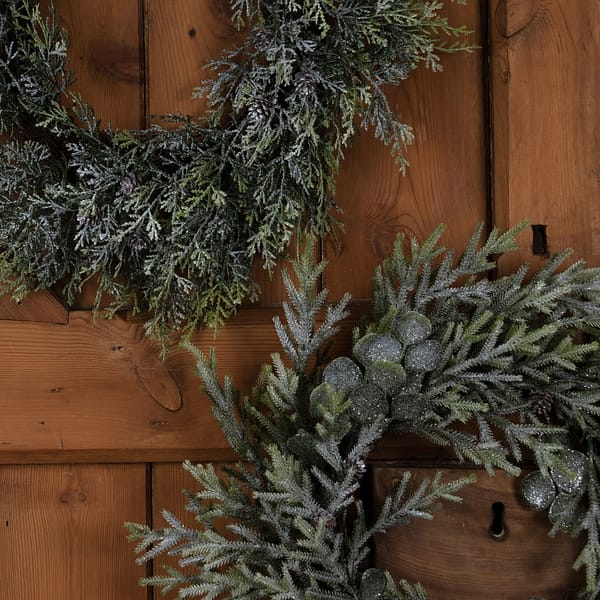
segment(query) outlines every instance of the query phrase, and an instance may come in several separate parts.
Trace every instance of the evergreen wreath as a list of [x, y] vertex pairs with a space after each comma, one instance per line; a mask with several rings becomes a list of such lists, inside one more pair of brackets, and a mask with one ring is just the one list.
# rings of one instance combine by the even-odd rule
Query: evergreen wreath
[[255, 286], [250, 281], [250, 265], [256, 256], [270, 269], [298, 227], [323, 235], [334, 230], [335, 178], [339, 163], [358, 126], [372, 129], [405, 168], [404, 150], [413, 138], [410, 127], [401, 122], [386, 100], [382, 87], [403, 81], [420, 63], [439, 71], [438, 52], [468, 48], [462, 41], [449, 45], [447, 38], [466, 34], [465, 28], [450, 26], [440, 12], [442, 2], [415, 0], [230, 0], [234, 23], [247, 31], [246, 41], [209, 64], [217, 75], [195, 91], [210, 101], [206, 117], [165, 116], [179, 126], [173, 130], [158, 126], [140, 131], [102, 130], [92, 108], [70, 89], [74, 78], [67, 65], [68, 40], [54, 13], [44, 18], [36, 0], [13, 0], [0, 3], [0, 132], [7, 140], [0, 148], [0, 292], [22, 298], [28, 291], [60, 285], [68, 304], [88, 278], [98, 275], [96, 309], [107, 295], [112, 301], [109, 312], [122, 309], [149, 310], [148, 332], [162, 339], [172, 329], [191, 331], [201, 324], [218, 324], [228, 317]]
[[393, 581], [389, 574], [368, 564], [369, 549], [374, 535], [415, 518], [430, 518], [440, 500], [459, 501], [458, 491], [472, 478], [443, 482], [439, 476], [412, 485], [408, 472], [374, 516], [366, 513], [359, 490], [370, 450], [385, 432], [412, 433], [452, 449], [457, 457], [492, 470], [499, 468], [517, 477], [523, 466], [534, 463], [539, 470], [522, 479], [522, 496], [533, 510], [548, 510], [552, 535], [564, 530], [574, 536], [587, 534], [587, 541], [574, 566], [586, 568], [586, 586], [580, 597], [594, 600], [600, 594], [600, 457], [598, 448], [600, 404], [600, 269], [588, 269], [581, 260], [561, 271], [567, 252], [549, 258], [541, 270], [526, 281], [527, 267], [494, 281], [484, 277], [496, 264], [491, 257], [516, 248], [516, 228], [503, 233], [495, 229], [483, 244], [479, 227], [459, 258], [439, 245], [442, 226], [422, 243], [399, 236], [391, 257], [375, 272], [372, 323], [355, 331], [352, 357], [325, 358], [322, 350], [346, 314], [347, 296], [335, 305], [326, 305], [326, 292], [314, 291], [325, 264], [313, 265], [311, 247], [294, 262], [297, 286], [285, 275], [289, 301], [284, 305], [285, 323], [276, 317], [275, 327], [288, 362], [274, 353], [272, 366], [264, 366], [250, 397], [236, 392], [230, 378], [218, 383], [214, 352], [208, 357], [191, 347], [216, 417], [241, 462], [218, 475], [212, 465], [183, 464], [199, 484], [200, 492], [187, 493], [187, 509], [194, 514], [198, 527], [187, 527], [165, 510], [168, 528], [160, 529], [129, 523], [132, 539], [138, 540], [141, 563], [165, 553], [179, 557], [179, 565], [195, 567], [192, 573], [172, 568], [143, 582], [167, 590], [179, 589], [179, 597], [317, 600], [422, 600], [428, 597], [420, 584]]

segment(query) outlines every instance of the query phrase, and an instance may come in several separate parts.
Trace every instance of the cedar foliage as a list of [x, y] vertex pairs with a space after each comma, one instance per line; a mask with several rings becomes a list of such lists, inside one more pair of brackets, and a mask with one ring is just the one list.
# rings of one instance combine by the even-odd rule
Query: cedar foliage
[[72, 91], [67, 59], [68, 40], [55, 15], [42, 17], [36, 0], [14, 0], [0, 3], [0, 130], [9, 140], [0, 147], [0, 158], [7, 167], [0, 175], [0, 291], [20, 298], [30, 290], [60, 285], [68, 302], [87, 279], [98, 274], [97, 307], [104, 295], [113, 299], [111, 309], [149, 310], [148, 332], [163, 339], [173, 329], [190, 331], [200, 324], [218, 324], [228, 317], [254, 287], [250, 280], [251, 263], [256, 256], [270, 269], [298, 227], [325, 235], [335, 229], [333, 215], [336, 172], [357, 126], [369, 128], [390, 147], [403, 169], [406, 164], [403, 151], [412, 138], [410, 127], [402, 123], [386, 101], [382, 86], [399, 83], [421, 63], [437, 71], [439, 50], [465, 49], [463, 42], [451, 43], [447, 38], [464, 36], [464, 28], [450, 26], [440, 14], [441, 2], [413, 0], [315, 0], [307, 3], [296, 0], [231, 0], [234, 22], [248, 32], [245, 42], [211, 63], [215, 77], [195, 91], [209, 99], [209, 113], [201, 118], [166, 115], [179, 126], [173, 130], [157, 126], [145, 131], [102, 131], [92, 109]]
[[[410, 486], [408, 473], [374, 516], [365, 514], [360, 487], [370, 449], [386, 430], [400, 436], [408, 431], [452, 448], [458, 457], [493, 471], [496, 467], [518, 476], [527, 451], [545, 478], [581, 479], [572, 492], [561, 496], [560, 510], [550, 509], [551, 535], [561, 530], [576, 536], [584, 533], [588, 538], [575, 567], [586, 566], [587, 582], [582, 598], [597, 598], [599, 581], [599, 464], [597, 444], [600, 392], [598, 335], [600, 326], [600, 269], [587, 269], [581, 261], [559, 271], [569, 253], [552, 256], [539, 272], [526, 281], [527, 268], [494, 281], [484, 277], [495, 265], [493, 257], [516, 248], [515, 236], [523, 225], [506, 232], [494, 230], [484, 242], [479, 227], [459, 258], [439, 245], [442, 226], [422, 243], [399, 236], [392, 255], [374, 274], [373, 321], [355, 332], [352, 356], [326, 360], [319, 349], [336, 331], [349, 299], [327, 306], [325, 292], [315, 292], [324, 264], [312, 265], [312, 247], [295, 262], [297, 285], [285, 277], [289, 300], [284, 306], [285, 322], [276, 318], [275, 327], [290, 367], [275, 353], [272, 365], [264, 367], [251, 397], [236, 392], [229, 377], [221, 385], [216, 376], [214, 355], [207, 357], [191, 347], [216, 417], [241, 462], [219, 477], [212, 466], [184, 464], [199, 484], [200, 492], [188, 495], [188, 506], [199, 526], [190, 529], [166, 512], [167, 528], [154, 530], [142, 525], [129, 525], [144, 561], [166, 552], [180, 557], [180, 564], [198, 567], [191, 576], [174, 569], [144, 581], [167, 590], [179, 588], [180, 597], [269, 598], [426, 599], [425, 590], [405, 581], [395, 584], [388, 574], [369, 567], [369, 544], [373, 536], [417, 517], [430, 518], [439, 499], [458, 500], [456, 493], [469, 479], [446, 483], [437, 478]], [[582, 474], [574, 473], [566, 457], [575, 450], [586, 456]], [[231, 518], [226, 535], [214, 529], [217, 517]]]

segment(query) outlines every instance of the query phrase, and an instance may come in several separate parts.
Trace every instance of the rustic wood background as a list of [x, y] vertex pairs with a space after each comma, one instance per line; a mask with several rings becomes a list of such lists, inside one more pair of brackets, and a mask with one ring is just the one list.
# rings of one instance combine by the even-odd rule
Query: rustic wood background
[[[96, 322], [89, 313], [90, 293], [86, 291], [69, 311], [54, 293], [33, 294], [20, 305], [0, 298], [0, 587], [14, 600], [149, 600], [155, 592], [138, 587], [137, 580], [153, 567], [138, 567], [122, 526], [124, 521], [161, 523], [160, 508], [182, 513], [181, 486], [189, 485], [179, 465], [183, 459], [218, 462], [232, 459], [200, 388], [189, 355], [176, 350], [162, 363], [155, 345], [142, 337], [142, 324], [126, 317]], [[595, 0], [472, 0], [465, 6], [448, 4], [447, 13], [453, 22], [468, 24], [480, 49], [469, 55], [445, 55], [442, 75], [419, 70], [402, 87], [388, 90], [391, 103], [416, 132], [408, 175], [401, 176], [386, 150], [367, 133], [361, 134], [342, 166], [337, 190], [344, 226], [339, 254], [330, 246], [323, 249], [330, 263], [324, 282], [334, 298], [351, 291], [357, 315], [365, 309], [373, 267], [387, 255], [399, 231], [423, 238], [441, 222], [449, 224], [444, 239], [446, 246], [462, 246], [478, 222], [506, 227], [525, 219], [546, 226], [549, 252], [569, 247], [592, 265], [600, 265], [600, 120], [597, 107], [600, 96], [600, 4]], [[57, 0], [58, 11], [72, 37], [71, 60], [78, 73], [78, 88], [107, 123], [119, 128], [147, 127], [155, 115], [167, 112], [200, 113], [204, 106], [190, 92], [205, 75], [204, 62], [235, 42], [239, 34], [230, 26], [226, 0]], [[549, 600], [567, 599], [575, 582], [569, 566], [577, 546], [562, 537], [550, 544], [545, 535], [546, 523], [520, 505], [513, 480], [483, 477], [466, 495], [464, 508], [450, 510], [438, 519], [392, 532], [378, 541], [375, 558], [396, 576], [424, 582], [434, 600], [489, 598], [516, 600], [534, 593]], [[256, 267], [264, 292], [259, 303], [245, 309], [214, 338], [213, 332], [199, 332], [193, 342], [205, 349], [216, 344], [221, 372], [232, 373], [238, 386], [250, 388], [261, 364], [277, 346], [270, 321], [278, 312], [283, 293], [278, 278], [271, 281]], [[375, 502], [409, 464], [423, 475], [431, 472], [431, 450], [396, 449], [391, 445], [375, 454], [371, 491]], [[486, 534], [492, 502], [504, 502], [509, 536], [501, 543]], [[521, 234], [522, 250], [502, 258], [500, 272], [507, 272], [524, 259], [536, 266], [543, 257], [532, 255], [532, 231]], [[348, 350], [351, 322], [337, 341], [339, 351]]]

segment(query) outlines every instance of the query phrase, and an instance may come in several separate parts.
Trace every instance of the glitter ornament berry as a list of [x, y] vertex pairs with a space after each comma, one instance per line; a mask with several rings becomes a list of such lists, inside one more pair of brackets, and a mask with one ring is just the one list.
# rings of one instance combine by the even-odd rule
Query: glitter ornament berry
[[361, 364], [367, 367], [376, 360], [383, 360], [393, 362], [400, 362], [403, 354], [403, 348], [401, 343], [392, 334], [380, 334], [368, 333], [357, 341], [353, 349], [354, 355]]
[[398, 394], [391, 400], [390, 413], [391, 418], [397, 421], [409, 423], [413, 423], [422, 415], [424, 403], [425, 401], [423, 395], [418, 393], [409, 393], [405, 394]]
[[560, 456], [561, 467], [555, 467], [550, 470], [551, 477], [558, 488], [562, 491], [570, 494], [578, 491], [583, 485], [585, 476], [587, 460], [585, 455], [580, 452], [570, 449], [562, 452]]
[[351, 359], [347, 357], [338, 357], [330, 362], [325, 368], [322, 375], [323, 382], [331, 385], [335, 390], [347, 393], [359, 385], [362, 379], [362, 372], [359, 366]]
[[373, 384], [383, 391], [386, 397], [392, 396], [401, 389], [406, 381], [406, 374], [403, 368], [400, 364], [384, 360], [377, 360], [370, 364], [366, 371], [365, 380]]
[[360, 423], [365, 424], [371, 424], [382, 417], [386, 417], [389, 411], [389, 405], [383, 392], [376, 386], [370, 383], [364, 383], [352, 391], [349, 396], [351, 403], [348, 411], [351, 417]]
[[395, 318], [393, 329], [395, 334], [401, 342], [407, 345], [411, 345], [425, 340], [432, 334], [432, 325], [429, 319], [424, 315], [415, 311], [408, 311]]
[[363, 573], [360, 586], [360, 600], [378, 600], [383, 598], [387, 585], [387, 578], [384, 571], [374, 568], [370, 568]]
[[557, 496], [557, 492], [553, 482], [547, 478], [538, 470], [524, 477], [521, 483], [521, 493], [524, 500], [528, 507], [536, 511], [540, 511], [549, 508], [552, 503]]
[[442, 348], [440, 343], [434, 340], [427, 340], [423, 342], [409, 347], [406, 353], [404, 364], [406, 370], [427, 372], [435, 370], [439, 363], [442, 352]]
[[578, 506], [581, 498], [576, 495], [559, 492], [549, 508], [548, 516], [553, 526], [562, 531], [568, 531], [581, 515], [581, 512]]

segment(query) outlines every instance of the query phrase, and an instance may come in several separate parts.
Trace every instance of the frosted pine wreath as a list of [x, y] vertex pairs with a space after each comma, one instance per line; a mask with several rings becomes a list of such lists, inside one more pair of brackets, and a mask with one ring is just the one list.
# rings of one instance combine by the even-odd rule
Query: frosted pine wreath
[[128, 525], [144, 562], [165, 553], [178, 557], [180, 567], [195, 567], [192, 573], [171, 568], [144, 581], [165, 591], [178, 589], [180, 598], [332, 600], [426, 600], [426, 591], [416, 582], [394, 582], [389, 574], [369, 565], [369, 551], [373, 536], [415, 518], [430, 518], [440, 500], [459, 501], [458, 491], [472, 480], [412, 482], [408, 472], [375, 515], [366, 515], [359, 491], [369, 451], [385, 432], [413, 433], [453, 449], [459, 459], [519, 476], [523, 465], [534, 463], [539, 471], [522, 479], [523, 497], [535, 511], [549, 509], [550, 534], [562, 531], [588, 539], [574, 567], [585, 567], [587, 578], [581, 598], [596, 599], [600, 591], [600, 465], [598, 444], [600, 405], [600, 269], [586, 269], [581, 261], [559, 272], [567, 253], [554, 256], [526, 283], [526, 265], [511, 275], [491, 282], [483, 277], [496, 263], [490, 258], [515, 248], [517, 228], [504, 233], [494, 230], [482, 245], [478, 230], [459, 259], [439, 245], [442, 227], [421, 245], [413, 238], [406, 252], [404, 237], [399, 237], [392, 256], [375, 272], [372, 323], [355, 334], [352, 355], [326, 360], [320, 351], [344, 317], [348, 296], [336, 305], [326, 305], [326, 293], [314, 291], [325, 265], [313, 265], [311, 247], [295, 263], [297, 287], [285, 276], [289, 300], [284, 307], [286, 322], [274, 321], [287, 361], [274, 354], [272, 365], [264, 367], [250, 398], [235, 391], [231, 380], [217, 381], [215, 355], [207, 357], [190, 347], [198, 359], [198, 369], [220, 425], [241, 462], [218, 475], [212, 465], [184, 464], [201, 489], [186, 496], [198, 526], [187, 527], [165, 510], [168, 528], [154, 530], [143, 525]]
[[466, 48], [462, 42], [448, 45], [448, 38], [465, 34], [464, 28], [450, 26], [440, 14], [441, 2], [410, 0], [315, 0], [301, 2], [290, 0], [230, 0], [235, 25], [247, 29], [247, 41], [211, 64], [217, 75], [196, 93], [208, 96], [210, 110], [203, 119], [169, 116], [179, 127], [171, 131], [158, 126], [146, 131], [102, 131], [91, 108], [71, 90], [73, 77], [67, 66], [68, 41], [55, 16], [43, 18], [35, 0], [15, 0], [0, 3], [0, 132], [7, 141], [0, 148], [0, 291], [20, 298], [30, 290], [62, 285], [68, 303], [87, 278], [99, 274], [98, 303], [105, 292], [113, 299], [112, 309], [150, 310], [149, 332], [162, 338], [169, 330], [219, 323], [233, 312], [252, 287], [249, 277], [252, 260], [257, 256], [270, 268], [298, 227], [326, 235], [333, 228], [335, 177], [344, 152], [359, 125], [373, 130], [405, 167], [404, 149], [412, 140], [411, 128], [400, 121], [387, 102], [382, 87], [403, 81], [420, 63], [439, 70], [438, 51]]

